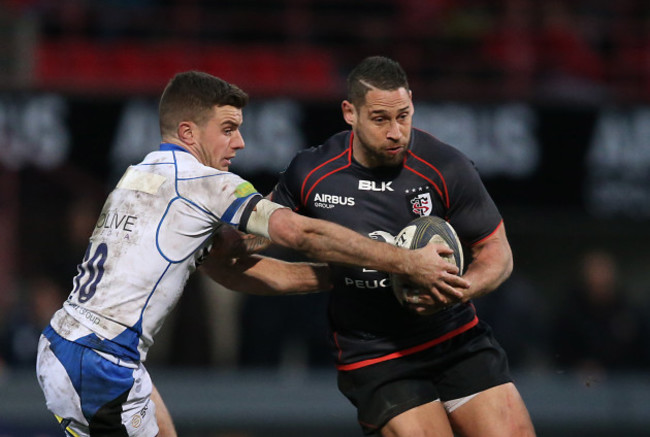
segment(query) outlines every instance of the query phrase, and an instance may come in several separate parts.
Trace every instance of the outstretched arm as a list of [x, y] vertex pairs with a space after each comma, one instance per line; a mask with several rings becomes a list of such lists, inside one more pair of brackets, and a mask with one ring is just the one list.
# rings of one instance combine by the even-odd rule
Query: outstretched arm
[[404, 275], [413, 283], [433, 293], [445, 293], [456, 299], [462, 298], [463, 290], [469, 287], [469, 282], [457, 275], [459, 269], [446, 262], [444, 268], [431, 262], [432, 257], [439, 257], [435, 245], [429, 245], [421, 249], [409, 250], [373, 240], [347, 228], [330, 222], [301, 216], [285, 208], [272, 210], [268, 220], [268, 234], [274, 243], [301, 251], [310, 257], [320, 261], [352, 265]]
[[260, 295], [274, 295], [307, 293], [327, 290], [331, 288], [331, 284], [329, 280], [329, 268], [326, 264], [304, 263], [294, 263], [256, 255], [233, 259], [227, 259], [214, 256], [209, 256], [199, 269], [208, 274], [212, 279], [231, 290]]
[[271, 240], [249, 234], [242, 233], [230, 226], [224, 225], [219, 230], [214, 238], [211, 251], [199, 269], [217, 282], [234, 291], [245, 292], [251, 294], [270, 295], [304, 293], [328, 290], [331, 286], [329, 279], [329, 268], [326, 264], [287, 262], [277, 259], [250, 254], [260, 247], [259, 243], [266, 245]]

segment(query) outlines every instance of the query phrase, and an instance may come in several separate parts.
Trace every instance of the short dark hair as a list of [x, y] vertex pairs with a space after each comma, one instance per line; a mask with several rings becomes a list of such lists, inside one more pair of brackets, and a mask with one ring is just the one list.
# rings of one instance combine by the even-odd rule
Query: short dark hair
[[370, 90], [370, 86], [383, 90], [392, 91], [403, 87], [407, 90], [409, 90], [408, 80], [405, 72], [398, 62], [383, 56], [371, 56], [366, 58], [353, 69], [348, 76], [347, 81], [347, 88], [348, 100], [355, 106], [362, 106], [365, 102], [366, 93]]
[[214, 106], [232, 106], [242, 109], [248, 102], [249, 96], [238, 87], [210, 74], [197, 71], [188, 71], [177, 74], [170, 80], [162, 94], [159, 105], [159, 118], [161, 135], [165, 136], [172, 133], [181, 121], [192, 121], [198, 124], [202, 123]]

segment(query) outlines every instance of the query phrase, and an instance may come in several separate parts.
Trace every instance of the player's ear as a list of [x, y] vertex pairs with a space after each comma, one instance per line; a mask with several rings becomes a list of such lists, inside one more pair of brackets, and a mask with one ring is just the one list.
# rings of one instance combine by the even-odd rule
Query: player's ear
[[184, 143], [193, 144], [195, 141], [193, 129], [193, 123], [184, 121], [184, 122], [179, 123], [177, 130], [177, 134], [179, 139]]
[[350, 101], [344, 100], [341, 105], [344, 121], [353, 127], [356, 123], [357, 114], [354, 106]]

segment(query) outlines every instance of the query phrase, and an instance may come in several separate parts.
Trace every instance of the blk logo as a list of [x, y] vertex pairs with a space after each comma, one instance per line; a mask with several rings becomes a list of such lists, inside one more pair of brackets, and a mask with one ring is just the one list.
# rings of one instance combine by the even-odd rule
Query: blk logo
[[360, 180], [359, 181], [358, 189], [364, 191], [372, 191], [379, 192], [390, 191], [394, 191], [391, 186], [392, 181], [385, 182], [385, 181], [380, 182], [376, 181]]

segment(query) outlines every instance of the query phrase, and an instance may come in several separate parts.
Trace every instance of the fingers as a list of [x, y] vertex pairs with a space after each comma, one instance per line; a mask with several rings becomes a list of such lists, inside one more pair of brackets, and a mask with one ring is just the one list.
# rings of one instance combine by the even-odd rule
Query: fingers
[[444, 244], [430, 243], [425, 246], [421, 248], [416, 250], [428, 251], [433, 253], [437, 253], [439, 255], [450, 255], [454, 254], [454, 251], [448, 246]]
[[[418, 306], [447, 305], [464, 300], [465, 292], [470, 289], [470, 282], [458, 276], [459, 270], [457, 266], [445, 260], [441, 255], [445, 256], [454, 252], [451, 248], [441, 244], [429, 244], [425, 248], [413, 250], [412, 253], [420, 251], [418, 256], [413, 261], [414, 270], [416, 274], [407, 276], [406, 282], [410, 282], [421, 291], [417, 297], [413, 296], [413, 300], [409, 304]], [[429, 252], [421, 252], [426, 249]]]
[[460, 273], [458, 268], [455, 264], [448, 261], [450, 255], [454, 254], [453, 250], [447, 246], [442, 244], [430, 244], [420, 249], [413, 250], [415, 252], [422, 251], [417, 255], [417, 259], [421, 262], [425, 262], [429, 264], [433, 263], [448, 272], [456, 275]]
[[424, 303], [428, 298], [430, 304], [441, 303], [445, 304], [449, 303], [448, 297], [444, 294], [437, 288], [433, 287], [425, 292], [421, 297], [421, 302]]
[[434, 294], [441, 296], [439, 300], [444, 303], [449, 303], [452, 301], [460, 301], [464, 297], [464, 293], [462, 291], [455, 288], [448, 284], [444, 283], [435, 288]]
[[449, 246], [442, 244], [431, 244], [435, 249], [439, 255], [450, 255], [454, 254], [454, 251]]
[[451, 298], [452, 301], [457, 301], [463, 299], [465, 295], [465, 291], [469, 289], [472, 283], [461, 277], [444, 271], [434, 282], [433, 284], [429, 283], [427, 287], [420, 287], [421, 290], [426, 290], [424, 293], [420, 292], [420, 296], [427, 295], [431, 296], [432, 299], [438, 302], [449, 303]]
[[471, 284], [468, 280], [456, 274], [446, 273], [442, 278], [445, 283], [453, 287], [463, 289], [470, 289]]
[[[418, 296], [420, 301], [411, 303], [431, 303], [440, 302], [446, 304], [462, 300], [465, 295], [465, 290], [470, 289], [470, 282], [456, 275], [449, 273], [444, 273], [435, 279], [433, 284], [429, 282], [429, 278], [425, 277], [423, 281], [417, 284], [413, 283], [413, 291], [409, 291], [408, 295], [413, 297]], [[418, 293], [413, 292], [419, 289]], [[406, 279], [405, 282], [411, 282]]]

